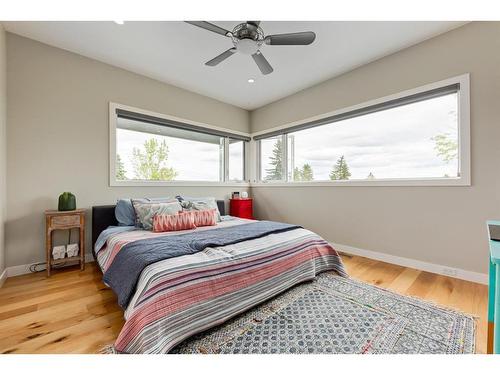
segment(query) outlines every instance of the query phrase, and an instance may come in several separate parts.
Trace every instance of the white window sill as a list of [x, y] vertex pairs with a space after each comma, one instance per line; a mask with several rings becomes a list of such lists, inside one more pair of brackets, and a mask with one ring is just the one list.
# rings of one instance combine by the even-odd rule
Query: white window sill
[[132, 180], [127, 181], [111, 181], [110, 184], [111, 187], [117, 186], [132, 187], [153, 187], [157, 186], [170, 187], [249, 187], [250, 183], [245, 181], [243, 182], [231, 181], [227, 182], [207, 181], [150, 181]]
[[439, 178], [417, 179], [397, 179], [363, 180], [351, 180], [321, 181], [299, 182], [285, 182], [281, 181], [277, 182], [255, 182], [250, 184], [251, 188], [270, 187], [329, 187], [350, 186], [361, 187], [370, 186], [389, 187], [418, 186], [471, 186], [470, 179], [468, 178], [463, 177], [459, 178]]
[[271, 181], [265, 182], [231, 181], [227, 182], [193, 181], [142, 181], [138, 180], [120, 181], [112, 181], [109, 186], [138, 187], [153, 187], [157, 186], [172, 187], [249, 187], [253, 188], [270, 187], [344, 187], [352, 186], [357, 187], [375, 186], [384, 187], [425, 186], [471, 186], [470, 179], [462, 177], [460, 178], [439, 178], [417, 179], [391, 179], [369, 180], [351, 180], [323, 181], [295, 182]]

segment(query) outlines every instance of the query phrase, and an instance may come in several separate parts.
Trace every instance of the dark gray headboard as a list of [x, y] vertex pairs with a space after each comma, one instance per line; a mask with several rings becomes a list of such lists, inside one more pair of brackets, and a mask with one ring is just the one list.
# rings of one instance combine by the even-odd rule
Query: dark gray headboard
[[[101, 206], [92, 206], [92, 251], [94, 254], [94, 246], [97, 239], [100, 233], [108, 227], [118, 225], [115, 215], [115, 205], [105, 205]], [[217, 204], [221, 215], [225, 215], [225, 204], [224, 200], [217, 200]]]

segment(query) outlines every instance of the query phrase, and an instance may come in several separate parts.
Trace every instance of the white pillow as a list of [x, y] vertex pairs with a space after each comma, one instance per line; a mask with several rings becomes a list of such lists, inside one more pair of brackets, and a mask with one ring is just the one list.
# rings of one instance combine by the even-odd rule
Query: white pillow
[[217, 222], [221, 222], [221, 217], [219, 209], [217, 203], [216, 199], [213, 197], [188, 197], [180, 196], [181, 203], [183, 210], [199, 210], [216, 209], [216, 218]]

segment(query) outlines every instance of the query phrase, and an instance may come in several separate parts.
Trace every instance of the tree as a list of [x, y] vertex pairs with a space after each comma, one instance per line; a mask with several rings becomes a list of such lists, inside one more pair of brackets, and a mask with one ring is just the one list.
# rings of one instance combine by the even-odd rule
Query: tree
[[431, 138], [435, 143], [435, 150], [437, 151], [437, 155], [442, 158], [443, 161], [447, 163], [452, 160], [457, 159], [458, 155], [458, 144], [457, 140], [451, 138], [449, 133], [442, 133], [444, 134], [439, 134]]
[[294, 181], [310, 181], [314, 180], [313, 173], [313, 171], [311, 165], [306, 163], [302, 166], [302, 170], [297, 167], [295, 167], [293, 177]]
[[276, 142], [273, 149], [272, 155], [270, 159], [271, 168], [266, 169], [266, 173], [265, 180], [281, 180], [283, 177], [282, 151], [283, 150], [282, 146], [281, 137]]
[[335, 166], [332, 169], [329, 176], [331, 181], [332, 180], [348, 180], [351, 175], [349, 168], [345, 159], [344, 155], [342, 155], [337, 161]]
[[161, 143], [154, 138], [145, 141], [143, 145], [143, 149], [133, 148], [132, 164], [134, 170], [135, 178], [145, 180], [160, 180], [165, 181], [172, 180], [177, 176], [177, 172], [172, 168], [166, 167], [166, 162], [168, 158], [168, 148], [164, 139]]
[[314, 180], [313, 173], [313, 171], [311, 165], [306, 163], [306, 164], [303, 165], [302, 172], [302, 177], [304, 181], [310, 181]]
[[119, 180], [127, 180], [126, 172], [124, 164], [121, 159], [120, 155], [118, 153], [116, 156], [116, 179]]

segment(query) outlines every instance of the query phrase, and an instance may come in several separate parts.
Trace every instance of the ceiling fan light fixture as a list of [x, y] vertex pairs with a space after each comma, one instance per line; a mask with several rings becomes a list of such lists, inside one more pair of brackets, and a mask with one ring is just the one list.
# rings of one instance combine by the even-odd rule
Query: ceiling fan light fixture
[[239, 52], [246, 55], [251, 55], [255, 53], [259, 50], [260, 46], [261, 45], [257, 42], [251, 39], [235, 39], [233, 42], [235, 46], [238, 51]]

